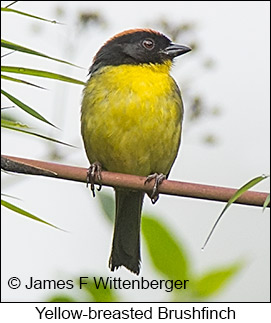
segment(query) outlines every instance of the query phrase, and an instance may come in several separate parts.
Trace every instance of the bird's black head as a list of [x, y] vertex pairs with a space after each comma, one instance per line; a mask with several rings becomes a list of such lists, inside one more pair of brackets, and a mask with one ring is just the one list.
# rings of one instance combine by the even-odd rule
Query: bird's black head
[[171, 40], [161, 33], [150, 29], [133, 29], [122, 32], [116, 35], [107, 41], [100, 49], [95, 56], [92, 65], [90, 69], [90, 73], [93, 73], [101, 67], [108, 66], [116, 66], [124, 64], [129, 64], [134, 65], [147, 63], [160, 64], [168, 60], [173, 60], [174, 57], [179, 56], [191, 50], [189, 47], [172, 43]]

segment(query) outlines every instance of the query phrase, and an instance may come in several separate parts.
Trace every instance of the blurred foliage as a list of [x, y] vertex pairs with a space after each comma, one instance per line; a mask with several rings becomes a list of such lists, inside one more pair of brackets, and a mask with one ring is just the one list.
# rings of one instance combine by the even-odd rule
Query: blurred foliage
[[[3, 206], [11, 210], [28, 218], [42, 223], [48, 225], [57, 229], [59, 229], [59, 228], [50, 223], [47, 222], [34, 215], [29, 212], [22, 209], [2, 199], [1, 200], [1, 206]], [[12, 197], [5, 194], [0, 194], [8, 197]]]
[[[88, 283], [81, 286], [81, 290], [80, 295], [72, 296], [67, 293], [58, 293], [48, 298], [45, 302], [119, 302], [119, 297], [114, 289], [104, 288], [100, 286], [102, 288], [96, 288], [94, 280], [88, 279]], [[74, 279], [75, 284], [74, 289], [80, 290], [80, 284], [78, 279]], [[97, 275], [93, 275], [87, 274], [89, 275], [81, 275], [81, 277], [100, 277]]]
[[46, 301], [48, 302], [65, 303], [72, 302], [72, 303], [76, 302], [76, 299], [70, 296], [62, 294], [57, 295], [53, 296]]
[[[75, 61], [82, 51], [82, 46], [85, 46], [85, 42], [86, 37], [91, 39], [91, 35], [108, 27], [107, 22], [102, 13], [96, 10], [86, 9], [79, 11], [71, 10], [70, 6], [66, 6], [57, 4], [55, 8], [55, 16], [61, 21], [67, 21], [69, 18], [69, 24], [67, 24], [65, 29], [62, 29], [62, 32], [59, 37], [59, 48], [63, 50], [63, 54], [68, 55], [70, 61]], [[64, 160], [68, 153], [53, 145], [48, 144], [47, 149], [47, 157], [51, 160], [61, 161]], [[65, 118], [69, 118], [69, 114], [58, 114], [59, 98], [56, 98], [55, 102], [55, 106], [53, 110], [55, 120], [57, 124], [65, 124]], [[41, 37], [42, 37], [42, 33], [46, 31], [37, 22], [33, 22], [31, 26], [31, 31]], [[62, 105], [65, 105], [66, 96], [61, 97]], [[90, 50], [92, 42], [87, 42], [89, 46], [83, 49]], [[87, 67], [85, 74], [87, 77]], [[78, 141], [78, 138], [74, 139]]]
[[[180, 38], [185, 38], [185, 33], [193, 34], [194, 30], [195, 30], [196, 26], [193, 22], [182, 23], [178, 23], [172, 22], [173, 21], [168, 19], [170, 18], [163, 17], [158, 19], [148, 24], [154, 26], [158, 29], [161, 30], [172, 39], [173, 42], [178, 42]], [[196, 42], [190, 39], [189, 45], [194, 51], [197, 47]]]
[[185, 248], [181, 244], [174, 236], [174, 234], [167, 229], [165, 225], [159, 222], [153, 215], [147, 216], [149, 215], [144, 214], [142, 218], [142, 231], [149, 254], [153, 265], [160, 274], [168, 279], [172, 279], [176, 280], [181, 278], [184, 279], [189, 279], [191, 272], [189, 264], [188, 257], [185, 252]]
[[264, 203], [263, 208], [263, 212], [265, 210], [267, 206], [270, 206], [270, 193], [269, 193]]
[[[7, 74], [12, 73], [20, 74], [35, 77], [46, 78], [75, 84], [84, 85], [84, 81], [77, 80], [57, 73], [27, 68], [20, 66], [5, 66], [1, 65], [1, 80], [11, 82], [17, 85], [29, 86], [39, 90], [44, 90], [44, 88], [36, 84], [7, 75]], [[52, 142], [72, 147], [72, 146], [61, 141], [48, 136], [43, 135], [39, 133], [31, 131], [31, 127], [17, 120], [16, 109], [11, 109], [7, 107], [2, 107], [1, 112], [5, 109], [5, 113], [1, 113], [1, 127], [13, 131], [19, 132], [19, 133], [33, 136]], [[37, 56], [43, 59], [48, 59], [60, 63], [75, 67], [75, 65], [67, 61], [61, 60], [24, 46], [12, 42], [8, 40], [1, 39], [1, 50], [9, 50], [2, 55], [3, 59], [11, 54], [16, 55], [23, 53], [24, 54]], [[30, 116], [35, 118], [47, 124], [47, 125], [55, 127], [52, 123], [45, 118], [38, 112], [27, 104], [23, 102], [18, 98], [4, 90], [2, 88], [0, 93], [13, 103], [15, 107], [19, 108], [25, 112]], [[56, 227], [43, 220], [29, 212], [13, 204], [1, 199], [1, 205], [19, 214], [37, 221]], [[27, 18], [39, 20], [48, 23], [56, 23], [56, 21], [47, 20], [43, 18], [10, 8], [16, 1], [5, 7], [1, 7], [1, 13], [21, 15]], [[18, 63], [20, 60], [18, 57]]]
[[[250, 180], [237, 190], [229, 200], [218, 217], [206, 240], [204, 244], [202, 249], [204, 249], [216, 227], [221, 219], [223, 215], [226, 211], [241, 195], [249, 190], [262, 181], [270, 177], [269, 175], [262, 175], [254, 178]], [[270, 201], [270, 194], [269, 194], [266, 199], [263, 205], [263, 210], [267, 207]]]
[[[1, 65], [1, 79], [6, 81], [13, 82], [45, 90], [44, 88], [38, 85], [21, 79], [15, 78], [3, 73], [13, 73], [34, 76], [32, 77], [49, 78], [55, 80], [62, 81], [75, 84], [84, 85], [84, 81], [77, 80], [57, 73], [27, 68], [20, 66], [5, 66]], [[12, 50], [3, 55], [2, 58], [7, 56], [9, 54], [15, 54], [23, 53], [28, 55], [32, 55], [62, 63], [75, 67], [75, 65], [63, 60], [55, 58], [40, 52], [18, 44], [5, 40], [1, 39], [1, 49]], [[26, 112], [31, 116], [52, 126], [55, 126], [34, 109], [17, 98], [13, 95], [1, 89], [1, 93], [19, 108]], [[22, 127], [20, 121], [15, 117], [6, 116], [1, 114], [1, 126], [5, 126], [7, 129], [20, 131], [27, 133], [21, 129]], [[8, 13], [13, 13], [21, 15], [46, 22], [55, 23], [55, 21], [48, 20], [41, 17], [28, 14], [27, 13], [11, 9], [10, 6], [1, 7], [1, 12]], [[61, 142], [52, 138], [40, 135], [43, 139], [47, 139], [61, 144]], [[10, 122], [11, 118], [14, 121], [11, 128]], [[29, 134], [34, 134], [31, 132], [27, 132]], [[15, 1], [11, 4], [17, 3]], [[30, 128], [26, 125], [23, 126]], [[6, 126], [8, 123], [9, 127]]]
[[[171, 292], [166, 292], [160, 291], [161, 295], [161, 302], [167, 301], [172, 302], [203, 302], [208, 300], [215, 295], [222, 292], [230, 283], [233, 278], [238, 274], [245, 264], [240, 261], [235, 261], [234, 263], [209, 270], [201, 274], [194, 273], [193, 265], [188, 256], [187, 249], [167, 226], [163, 223], [159, 221], [155, 215], [151, 215], [143, 214], [142, 223], [143, 242], [147, 247], [148, 256], [151, 262], [153, 269], [157, 274], [152, 276], [157, 280], [163, 279], [166, 280], [189, 280], [186, 290], [182, 289], [175, 289]], [[101, 286], [97, 288], [91, 279], [89, 284], [82, 286], [86, 294], [81, 293], [75, 297], [70, 297], [68, 292], [61, 294], [53, 295], [45, 301], [51, 302], [74, 301], [80, 302], [85, 301], [91, 302], [108, 301], [112, 302], [125, 301], [125, 298], [120, 291]], [[100, 192], [97, 196], [106, 219], [113, 225], [112, 217], [114, 208], [114, 199], [112, 195]], [[137, 295], [145, 292], [142, 290], [133, 290]], [[85, 277], [100, 277], [100, 275], [95, 275], [89, 274]], [[74, 279], [77, 283], [77, 288], [79, 289], [78, 279]], [[139, 278], [134, 275], [130, 280]], [[105, 280], [109, 276], [104, 276]]]
[[97, 11], [87, 11], [89, 12], [83, 11], [85, 12], [79, 12], [78, 17], [78, 24], [81, 25], [82, 28], [87, 28], [91, 25], [97, 25], [101, 27], [106, 27], [107, 25], [105, 20], [101, 14]]
[[224, 267], [214, 269], [209, 271], [196, 279], [194, 286], [193, 295], [196, 299], [205, 300], [222, 290], [227, 286], [229, 281], [242, 269], [243, 265], [240, 261], [227, 266], [222, 266]]
[[[82, 11], [76, 12], [76, 26], [80, 28], [80, 29], [84, 29], [88, 28], [92, 26], [97, 27], [97, 26], [102, 27], [106, 27], [107, 23], [105, 19], [102, 14], [98, 11], [94, 10], [84, 10]], [[67, 13], [66, 7], [58, 5], [55, 9], [55, 15], [61, 19], [65, 18]]]

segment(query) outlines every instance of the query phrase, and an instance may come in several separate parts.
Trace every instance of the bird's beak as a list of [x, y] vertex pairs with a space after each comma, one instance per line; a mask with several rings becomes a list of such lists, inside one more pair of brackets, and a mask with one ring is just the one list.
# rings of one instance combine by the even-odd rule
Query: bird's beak
[[176, 43], [171, 43], [169, 46], [162, 50], [162, 53], [166, 54], [168, 56], [172, 59], [175, 57], [179, 56], [188, 52], [191, 51], [191, 48], [187, 46], [183, 45], [175, 44]]

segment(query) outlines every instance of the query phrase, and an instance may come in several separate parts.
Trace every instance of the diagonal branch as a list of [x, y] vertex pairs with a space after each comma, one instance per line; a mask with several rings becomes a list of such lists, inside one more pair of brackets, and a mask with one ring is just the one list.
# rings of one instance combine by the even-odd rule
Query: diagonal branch
[[[21, 173], [32, 175], [40, 175], [86, 183], [87, 169], [85, 168], [71, 166], [36, 160], [22, 158], [11, 156], [1, 156], [1, 168], [6, 171]], [[227, 202], [237, 190], [236, 189], [191, 183], [168, 180], [164, 180], [159, 189], [159, 193], [164, 194], [217, 201]], [[106, 186], [119, 187], [144, 191], [148, 193], [152, 192], [152, 183], [145, 183], [146, 177], [102, 171], [102, 185]], [[238, 198], [235, 203], [257, 206], [263, 206], [268, 194], [263, 192], [247, 191]]]

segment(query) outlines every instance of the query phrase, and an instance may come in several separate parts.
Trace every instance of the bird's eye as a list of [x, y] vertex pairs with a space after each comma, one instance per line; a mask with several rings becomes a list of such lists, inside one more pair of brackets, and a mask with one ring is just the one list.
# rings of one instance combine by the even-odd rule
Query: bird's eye
[[143, 47], [144, 47], [149, 50], [152, 50], [153, 49], [155, 44], [153, 40], [151, 39], [145, 39], [145, 41], [144, 39], [142, 43]]

